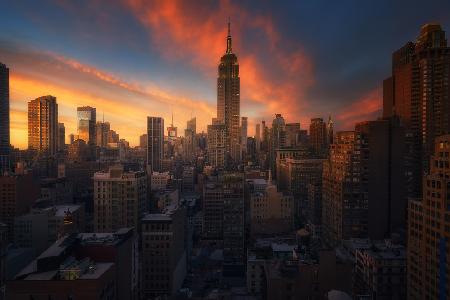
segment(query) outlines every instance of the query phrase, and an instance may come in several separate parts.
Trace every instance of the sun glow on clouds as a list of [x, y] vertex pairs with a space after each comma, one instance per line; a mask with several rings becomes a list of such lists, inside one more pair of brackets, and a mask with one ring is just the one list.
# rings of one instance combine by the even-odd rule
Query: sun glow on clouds
[[185, 121], [191, 117], [190, 112], [194, 109], [199, 112], [200, 129], [204, 129], [200, 123], [206, 124], [215, 114], [215, 108], [210, 106], [207, 102], [172, 94], [160, 89], [151, 83], [130, 83], [104, 71], [63, 56], [49, 53], [16, 51], [8, 51], [8, 49], [0, 49], [0, 53], [10, 68], [11, 110], [11, 122], [12, 144], [21, 148], [27, 148], [27, 102], [40, 96], [50, 94], [57, 97], [59, 112], [59, 121], [65, 123], [66, 135], [76, 132], [76, 107], [80, 106], [89, 105], [97, 108], [97, 119], [101, 120], [103, 112], [106, 120], [111, 123], [111, 127], [119, 133], [121, 137], [127, 139], [134, 145], [138, 144], [139, 135], [146, 133], [146, 116], [163, 116], [168, 124], [172, 110], [177, 117], [175, 124], [181, 129], [185, 128]]
[[[267, 118], [270, 122], [275, 113], [281, 113], [290, 121], [306, 120], [300, 114], [308, 109], [305, 97], [305, 89], [314, 83], [313, 68], [309, 59], [304, 53], [300, 45], [290, 45], [290, 41], [283, 40], [276, 28], [270, 15], [255, 15], [231, 2], [226, 0], [220, 1], [216, 7], [209, 5], [197, 5], [184, 1], [155, 1], [129, 0], [125, 2], [142, 23], [148, 28], [151, 41], [160, 51], [166, 59], [187, 62], [204, 73], [206, 77], [216, 76], [216, 70], [219, 59], [225, 52], [225, 38], [227, 34], [226, 21], [228, 16], [232, 16], [233, 51], [237, 53], [240, 65], [241, 89], [241, 103], [245, 109], [247, 101], [259, 104], [258, 115]], [[244, 30], [260, 38], [247, 42], [244, 36]], [[247, 111], [243, 110], [241, 115], [246, 115]]]
[[[270, 13], [247, 9], [237, 2], [225, 0], [215, 2], [165, 1], [123, 0], [118, 6], [136, 20], [148, 35], [148, 41], [140, 40], [149, 44], [166, 62], [186, 65], [192, 75], [204, 79], [205, 87], [215, 94], [218, 59], [225, 53], [226, 21], [230, 15], [233, 41], [233, 49], [239, 58], [241, 83], [241, 115], [249, 117], [249, 134], [254, 134], [254, 124], [264, 119], [269, 125], [276, 113], [282, 113], [287, 122], [300, 122], [303, 128], [308, 128], [310, 117], [322, 116], [313, 99], [308, 99], [308, 92], [312, 86], [321, 84], [315, 77], [314, 63], [305, 51], [301, 43], [283, 35], [283, 28], [278, 27]], [[181, 135], [193, 110], [196, 114], [199, 129], [204, 130], [216, 113], [215, 99], [196, 99], [173, 91], [169, 88], [163, 89], [149, 80], [126, 78], [61, 54], [33, 50], [26, 45], [20, 47], [9, 43], [0, 43], [0, 59], [11, 69], [11, 119], [12, 143], [16, 146], [27, 147], [27, 101], [49, 93], [57, 97], [60, 120], [66, 124], [66, 134], [76, 133], [76, 106], [89, 105], [97, 108], [97, 119], [101, 120], [104, 112], [106, 121], [111, 122], [112, 128], [134, 145], [138, 144], [138, 137], [145, 132], [147, 116], [163, 116], [168, 125], [173, 110], [175, 123]], [[356, 121], [372, 119], [381, 111], [381, 89], [375, 89], [346, 107], [338, 108], [333, 116], [336, 121], [337, 129], [351, 129]], [[108, 34], [118, 34], [115, 30], [105, 26], [102, 38], [108, 39]], [[102, 13], [103, 20], [114, 19], [115, 15]], [[76, 9], [70, 11], [75, 15], [80, 8], [75, 5]], [[128, 69], [127, 74], [133, 74]]]
[[344, 129], [348, 129], [353, 130], [356, 123], [363, 121], [372, 120], [381, 115], [382, 105], [382, 88], [376, 88], [365, 95], [350, 105], [344, 108], [340, 112], [337, 116], [337, 120], [341, 121], [341, 127]]

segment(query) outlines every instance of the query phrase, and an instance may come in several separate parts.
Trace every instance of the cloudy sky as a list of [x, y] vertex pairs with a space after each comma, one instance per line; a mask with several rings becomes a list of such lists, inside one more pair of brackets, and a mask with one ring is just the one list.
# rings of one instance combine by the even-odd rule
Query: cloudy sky
[[27, 144], [27, 101], [40, 96], [50, 94], [56, 96], [59, 106], [60, 122], [65, 122], [67, 134], [76, 132], [76, 107], [86, 105], [97, 107], [97, 119], [104, 117], [121, 136], [136, 146], [139, 135], [146, 131], [146, 116], [163, 116], [168, 124], [173, 111], [175, 125], [183, 130], [190, 116], [197, 116], [199, 130], [204, 130], [216, 112], [216, 82], [217, 64], [226, 47], [227, 21], [230, 16], [234, 51], [239, 58], [241, 82], [241, 115], [249, 117], [251, 135], [255, 123], [264, 120], [271, 122], [275, 113], [281, 113], [288, 122], [300, 122], [303, 128], [307, 128], [311, 117], [332, 115], [338, 129], [351, 129], [356, 121], [374, 119], [381, 114], [382, 80], [389, 75], [391, 53], [409, 40], [415, 40], [423, 23], [440, 22], [446, 31], [450, 29], [450, 1], [312, 1], [244, 1], [203, 1], [97, 0], [75, 1], [68, 0], [18, 1], [0, 1], [0, 61], [10, 67], [11, 109], [11, 138], [14, 146], [24, 148]]

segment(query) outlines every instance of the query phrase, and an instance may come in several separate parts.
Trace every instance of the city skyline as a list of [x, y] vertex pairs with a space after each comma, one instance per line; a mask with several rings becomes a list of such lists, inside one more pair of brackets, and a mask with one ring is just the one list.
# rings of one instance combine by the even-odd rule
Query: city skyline
[[[379, 300], [444, 299], [450, 298], [450, 48], [446, 32], [449, 24], [437, 21], [447, 14], [435, 11], [408, 6], [341, 3], [333, 7], [330, 21], [319, 16], [317, 6], [285, 1], [282, 6], [267, 2], [207, 1], [123, 0], [106, 6], [104, 0], [74, 3], [68, 0], [50, 0], [39, 5], [11, 5], [11, 11], [29, 12], [20, 32], [51, 31], [57, 40], [45, 36], [27, 37], [28, 45], [17, 42], [25, 37], [6, 30], [11, 39], [4, 44], [0, 32], [0, 300], [55, 299], [149, 300], [154, 299], [375, 299]], [[26, 98], [26, 138], [21, 137], [21, 97]], [[93, 27], [79, 35], [86, 19], [94, 18]], [[409, 28], [430, 13], [434, 21], [425, 20], [411, 33]], [[294, 24], [308, 24], [310, 29], [289, 30]], [[139, 28], [151, 38], [137, 39]], [[22, 139], [27, 140], [28, 149], [19, 149]], [[84, 41], [66, 49], [72, 39]], [[209, 98], [211, 85], [215, 90], [213, 102]], [[290, 18], [306, 18], [299, 23]], [[315, 27], [320, 19], [325, 27]], [[14, 26], [8, 16], [5, 23]]]
[[[304, 21], [297, 21], [294, 13], [302, 15], [307, 11], [319, 11], [320, 4], [312, 5], [288, 3], [281, 7], [262, 2], [257, 8], [249, 2], [238, 6], [237, 2], [222, 1], [214, 4], [198, 2], [190, 7], [185, 3], [177, 3], [129, 1], [117, 3], [99, 11], [102, 3], [98, 2], [88, 5], [68, 3], [12, 4], [0, 10], [9, 14], [2, 17], [5, 29], [1, 35], [0, 57], [10, 70], [11, 106], [11, 144], [22, 149], [27, 145], [26, 102], [49, 93], [58, 99], [60, 121], [66, 125], [66, 135], [76, 132], [76, 106], [94, 106], [132, 146], [138, 145], [139, 135], [144, 134], [147, 115], [159, 115], [169, 121], [172, 110], [175, 116], [174, 125], [184, 129], [185, 122], [192, 117], [197, 117], [199, 131], [206, 131], [206, 126], [215, 115], [216, 101], [214, 75], [219, 58], [225, 52], [226, 22], [230, 16], [233, 30], [233, 48], [239, 56], [242, 82], [241, 115], [249, 117], [249, 136], [254, 134], [255, 123], [264, 119], [269, 122], [276, 113], [281, 113], [288, 122], [300, 122], [303, 129], [308, 128], [310, 118], [321, 117], [326, 118], [331, 112], [337, 130], [351, 129], [354, 122], [381, 117], [382, 80], [390, 74], [389, 57], [398, 44], [417, 39], [417, 27], [432, 21], [440, 22], [445, 31], [449, 26], [446, 10], [424, 6], [419, 17], [413, 9], [394, 14], [404, 6], [385, 3], [353, 6], [347, 2], [338, 9], [334, 20], [346, 20], [331, 30], [324, 18], [303, 17]], [[374, 19], [346, 18], [349, 7], [362, 13], [373, 10], [383, 17], [384, 23]], [[200, 11], [207, 16], [205, 22], [196, 19]], [[382, 32], [393, 28], [391, 35]], [[347, 45], [340, 40], [353, 41]], [[337, 49], [330, 54], [330, 47]], [[443, 2], [441, 7], [449, 6]]]

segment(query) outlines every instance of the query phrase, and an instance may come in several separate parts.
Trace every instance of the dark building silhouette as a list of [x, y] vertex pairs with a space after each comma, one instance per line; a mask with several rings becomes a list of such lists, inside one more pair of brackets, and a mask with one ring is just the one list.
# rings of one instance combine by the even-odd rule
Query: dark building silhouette
[[162, 163], [164, 151], [164, 119], [160, 117], [147, 117], [147, 140], [148, 138], [147, 147], [147, 164], [150, 168], [151, 172], [152, 171], [162, 172]]
[[323, 120], [322, 118], [313, 118], [311, 120], [309, 133], [310, 137], [310, 143], [311, 147], [316, 154], [323, 154], [326, 152], [328, 143], [327, 130], [327, 125]]
[[0, 63], [0, 174], [9, 168], [10, 141], [10, 128], [9, 105], [9, 70], [4, 64]]
[[142, 218], [141, 225], [142, 255], [142, 292], [144, 299], [152, 299], [158, 297], [169, 297], [175, 294], [182, 284], [187, 272], [186, 231], [186, 211], [184, 207], [170, 206], [161, 213], [155, 213], [147, 214]]
[[409, 42], [401, 48], [392, 54], [392, 76], [383, 82], [383, 117], [389, 117], [395, 115], [400, 117], [401, 122], [407, 127], [410, 137], [410, 153], [408, 157], [412, 175], [408, 187], [410, 196], [420, 196], [422, 172], [428, 172], [428, 163], [430, 155], [433, 154], [434, 140], [437, 136], [450, 132], [450, 49], [447, 45], [447, 40], [444, 32], [439, 24], [432, 23], [422, 26], [420, 34], [415, 42]]
[[342, 239], [357, 238], [368, 238], [376, 240], [390, 237], [392, 233], [401, 231], [405, 229], [406, 197], [404, 192], [405, 180], [404, 169], [405, 134], [403, 128], [396, 119], [359, 122], [355, 127], [355, 131], [339, 132], [336, 136], [335, 143], [331, 145], [329, 159], [324, 163], [322, 204], [323, 208], [322, 220], [323, 224], [322, 232], [326, 243], [333, 246], [337, 245]]

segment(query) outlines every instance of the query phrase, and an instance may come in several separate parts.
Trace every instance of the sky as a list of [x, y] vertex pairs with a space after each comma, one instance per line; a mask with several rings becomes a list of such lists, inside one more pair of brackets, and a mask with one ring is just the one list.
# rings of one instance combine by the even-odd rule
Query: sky
[[270, 124], [276, 113], [281, 113], [287, 122], [300, 122], [302, 128], [307, 129], [311, 118], [331, 116], [338, 130], [348, 130], [354, 127], [355, 122], [374, 119], [381, 115], [382, 101], [382, 80], [390, 75], [392, 53], [407, 42], [415, 40], [423, 23], [439, 22], [445, 31], [450, 29], [450, 1], [350, 1], [346, 0], [338, 1], [201, 0], [197, 1], [105, 0], [40, 0], [0, 1], [0, 62], [10, 67], [11, 144], [22, 149], [27, 147], [27, 102], [40, 96], [52, 95], [58, 98], [59, 121], [66, 125], [66, 135], [76, 132], [76, 107], [88, 105], [97, 108], [97, 120], [109, 121], [112, 128], [133, 145], [138, 145], [140, 135], [146, 132], [146, 116], [163, 116], [167, 127], [172, 115], [181, 135], [189, 118], [197, 117], [197, 128], [204, 131], [216, 113], [216, 87], [217, 65], [226, 48], [227, 23], [230, 18], [234, 52], [239, 58], [241, 84], [241, 115], [249, 117], [249, 135], [253, 134], [255, 124], [263, 120]]

